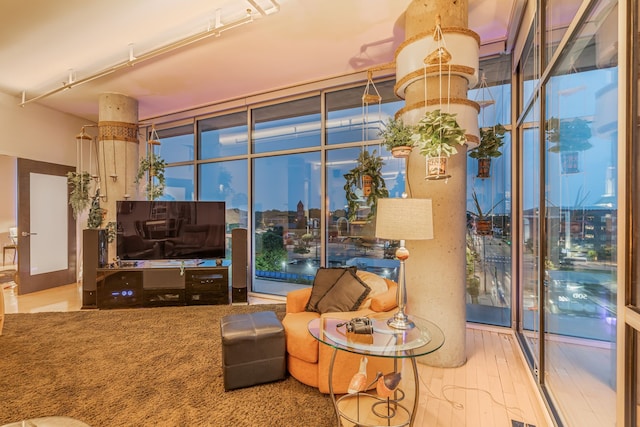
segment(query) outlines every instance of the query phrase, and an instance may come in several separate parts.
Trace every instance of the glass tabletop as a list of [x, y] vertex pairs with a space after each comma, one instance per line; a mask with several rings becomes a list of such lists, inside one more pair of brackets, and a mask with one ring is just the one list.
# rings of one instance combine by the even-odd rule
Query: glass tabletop
[[309, 322], [308, 329], [312, 336], [321, 342], [337, 349], [359, 354], [383, 357], [401, 358], [422, 356], [434, 352], [444, 344], [445, 339], [442, 330], [433, 323], [415, 316], [408, 316], [415, 324], [414, 328], [406, 330], [395, 329], [387, 325], [387, 320], [392, 317], [394, 313], [376, 313], [367, 317], [372, 323], [372, 333], [360, 333], [350, 332], [347, 328], [348, 320], [328, 317], [320, 317]]

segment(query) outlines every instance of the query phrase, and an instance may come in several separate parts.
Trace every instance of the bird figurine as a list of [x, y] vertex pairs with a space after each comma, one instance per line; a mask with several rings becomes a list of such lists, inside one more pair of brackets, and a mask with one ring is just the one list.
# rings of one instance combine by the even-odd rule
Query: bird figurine
[[355, 373], [350, 382], [347, 390], [350, 394], [359, 392], [364, 390], [366, 386], [367, 377], [367, 373], [366, 369], [368, 361], [367, 357], [362, 357], [360, 363], [358, 372]]
[[401, 374], [396, 372], [392, 372], [381, 376], [377, 379], [376, 389], [378, 396], [385, 398], [390, 397], [397, 388], [400, 382], [401, 378]]

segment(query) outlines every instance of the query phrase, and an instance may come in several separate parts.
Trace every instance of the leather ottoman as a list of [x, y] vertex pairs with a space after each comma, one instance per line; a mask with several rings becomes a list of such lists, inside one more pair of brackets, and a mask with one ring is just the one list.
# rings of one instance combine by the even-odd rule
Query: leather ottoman
[[222, 356], [224, 385], [225, 391], [284, 379], [286, 374], [286, 349], [284, 328], [274, 312], [265, 311], [253, 313], [228, 315], [222, 318], [220, 323], [222, 343]]

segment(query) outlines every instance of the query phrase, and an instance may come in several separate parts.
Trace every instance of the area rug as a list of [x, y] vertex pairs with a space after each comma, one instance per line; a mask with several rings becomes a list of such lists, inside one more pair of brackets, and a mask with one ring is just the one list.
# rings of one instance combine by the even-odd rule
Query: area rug
[[336, 421], [330, 397], [289, 377], [281, 381], [225, 392], [223, 387], [219, 319], [226, 314], [266, 310], [273, 311], [282, 319], [284, 312], [284, 304], [245, 306], [201, 306], [150, 308], [121, 310], [98, 310], [58, 313], [7, 314], [0, 342], [0, 425], [25, 419], [54, 415], [72, 417], [94, 426], [290, 426], [321, 427], [335, 425]]

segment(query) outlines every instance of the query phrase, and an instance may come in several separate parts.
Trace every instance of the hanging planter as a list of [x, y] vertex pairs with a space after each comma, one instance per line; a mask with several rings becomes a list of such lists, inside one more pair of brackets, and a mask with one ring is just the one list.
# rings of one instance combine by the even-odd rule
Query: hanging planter
[[447, 173], [447, 157], [426, 157], [426, 174], [425, 179], [432, 180], [445, 179], [451, 177]]
[[346, 174], [344, 174], [345, 182], [344, 188], [348, 206], [348, 213], [347, 217], [350, 222], [358, 219], [358, 211], [363, 207], [369, 207], [370, 209], [365, 219], [370, 220], [375, 214], [377, 202], [378, 198], [388, 197], [388, 191], [381, 171], [384, 164], [382, 157], [378, 156], [375, 149], [371, 155], [368, 151], [363, 150], [360, 154], [357, 160], [357, 165]]
[[487, 211], [483, 211], [478, 198], [477, 194], [474, 189], [472, 193], [473, 206], [475, 210], [471, 211], [467, 211], [468, 215], [472, 217], [473, 221], [473, 228], [476, 234], [480, 236], [489, 236], [493, 235], [493, 229], [491, 217], [494, 210], [503, 200], [498, 201], [492, 208]]
[[551, 145], [547, 151], [561, 154], [562, 174], [574, 174], [580, 172], [579, 156], [579, 152], [590, 149], [592, 146], [588, 139], [592, 136], [591, 130], [587, 121], [579, 118], [567, 119], [559, 119], [552, 117], [546, 121], [545, 131], [548, 141]]
[[67, 172], [67, 182], [70, 187], [69, 204], [72, 208], [74, 219], [77, 219], [80, 214], [91, 205], [91, 200], [89, 194], [89, 189], [91, 181], [91, 175], [87, 171], [83, 172]]
[[166, 183], [164, 173], [166, 165], [165, 161], [159, 156], [150, 151], [148, 157], [142, 158], [140, 161], [135, 181], [136, 184], [140, 183], [146, 178], [145, 193], [148, 200], [156, 200], [164, 194]]
[[565, 152], [561, 152], [561, 165], [563, 174], [573, 174], [580, 173], [579, 160], [579, 151], [567, 151]]
[[506, 130], [501, 124], [497, 124], [494, 126], [480, 129], [480, 144], [475, 148], [469, 151], [469, 157], [474, 158], [478, 160], [478, 169], [477, 178], [489, 178], [490, 174], [491, 158], [496, 158], [502, 155], [500, 149], [504, 143], [503, 141]]
[[446, 170], [446, 160], [452, 155], [457, 153], [457, 147], [466, 144], [465, 130], [460, 127], [456, 119], [456, 113], [441, 112], [439, 109], [424, 113], [426, 114], [415, 127], [412, 139], [415, 145], [419, 147], [421, 154], [427, 157], [426, 175], [425, 179], [443, 179], [451, 177]]
[[414, 144], [412, 140], [413, 126], [407, 125], [400, 119], [390, 118], [383, 129], [379, 132], [378, 136], [382, 139], [382, 142], [386, 149], [391, 152], [394, 158], [407, 158], [411, 152]]

